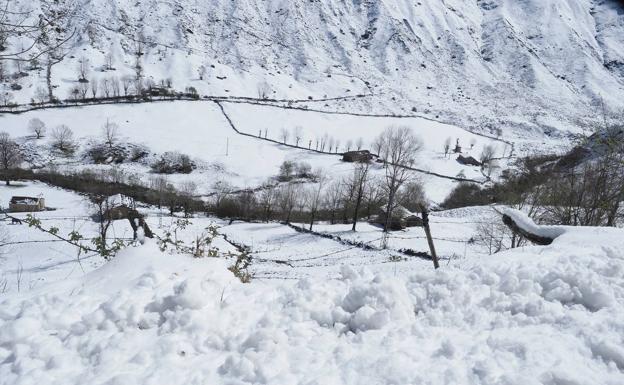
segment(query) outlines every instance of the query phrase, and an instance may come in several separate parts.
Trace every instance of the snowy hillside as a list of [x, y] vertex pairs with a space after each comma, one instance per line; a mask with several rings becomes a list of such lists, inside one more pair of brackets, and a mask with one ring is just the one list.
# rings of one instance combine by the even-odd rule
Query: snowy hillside
[[624, 304], [621, 229], [590, 229], [565, 234], [549, 247], [528, 247], [498, 255], [490, 261], [460, 269], [452, 266], [440, 271], [412, 271], [402, 275], [377, 274], [344, 266], [339, 279], [321, 280], [238, 282], [226, 269], [222, 259], [193, 259], [184, 256], [163, 255], [154, 244], [128, 249], [111, 262], [93, 272], [20, 295], [0, 295], [0, 384], [43, 383], [81, 384], [88, 383], [131, 384], [174, 382], [179, 383], [244, 384], [536, 384], [613, 385], [623, 383], [624, 352], [621, 331], [624, 326]]
[[[399, 0], [339, 2], [335, 1], [259, 1], [143, 0], [136, 2], [121, 0], [48, 0], [22, 1], [23, 9], [33, 9], [49, 18], [67, 11], [67, 16], [59, 21], [60, 35], [76, 34], [67, 47], [65, 59], [53, 69], [55, 93], [63, 99], [77, 82], [79, 62], [86, 59], [88, 69], [87, 80], [134, 75], [137, 51], [146, 76], [157, 82], [168, 78], [179, 91], [193, 85], [204, 95], [258, 96], [258, 84], [267, 82], [269, 96], [286, 99], [314, 99], [373, 94], [369, 97], [354, 100], [307, 104], [325, 109], [374, 112], [419, 113], [461, 125], [485, 128], [501, 124], [506, 131], [573, 129], [595, 119], [601, 96], [610, 111], [618, 111], [624, 104], [624, 4], [614, 0], [570, 0], [554, 1], [532, 0], [430, 0], [418, 2]], [[16, 100], [27, 103], [43, 82], [44, 71], [40, 68], [17, 80], [24, 89], [15, 93]], [[207, 69], [200, 81], [200, 66]]]
[[[224, 110], [239, 130], [253, 137], [239, 135], [230, 127], [220, 108], [214, 103], [207, 101], [178, 101], [135, 105], [119, 104], [81, 107], [68, 109], [43, 109], [15, 115], [0, 115], [0, 126], [19, 139], [29, 154], [25, 159], [29, 167], [59, 167], [64, 172], [88, 169], [107, 170], [115, 168], [148, 180], [151, 176], [148, 161], [117, 164], [95, 164], [85, 153], [95, 143], [102, 141], [102, 127], [107, 119], [119, 125], [119, 142], [139, 145], [156, 156], [167, 151], [179, 151], [192, 157], [199, 167], [191, 173], [171, 175], [169, 179], [177, 186], [191, 180], [198, 185], [198, 195], [206, 195], [217, 181], [224, 180], [239, 189], [258, 187], [269, 178], [278, 174], [280, 166], [284, 160], [295, 160], [328, 171], [335, 180], [352, 172], [352, 165], [341, 161], [340, 153], [355, 148], [357, 140], [361, 140], [363, 148], [372, 149], [372, 142], [387, 126], [402, 125], [409, 127], [423, 142], [423, 150], [418, 156], [417, 167], [425, 171], [435, 172], [443, 176], [454, 177], [461, 172], [465, 177], [483, 182], [485, 178], [479, 167], [459, 164], [455, 156], [444, 156], [444, 140], [458, 141], [465, 147], [464, 155], [478, 157], [484, 146], [491, 145], [495, 147], [495, 157], [502, 158], [509, 155], [511, 147], [503, 141], [476, 135], [458, 127], [418, 118], [361, 117], [293, 110], [245, 104], [224, 103]], [[79, 145], [75, 155], [69, 158], [54, 151], [51, 146], [52, 135], [36, 140], [28, 130], [28, 122], [34, 118], [40, 118], [50, 129], [65, 123], [73, 130]], [[421, 173], [416, 173], [425, 185], [430, 199], [440, 203], [456, 183], [452, 180]], [[332, 154], [322, 154], [305, 150], [323, 137], [330, 137], [337, 147]], [[280, 133], [285, 131], [289, 134], [288, 144], [294, 144], [294, 131], [298, 128], [300, 132], [300, 145], [304, 149], [296, 149], [263, 140], [266, 130], [266, 138], [281, 142]], [[546, 151], [557, 142], [540, 142], [541, 151]], [[525, 144], [519, 143], [516, 155], [523, 155]], [[382, 168], [378, 166], [373, 168], [376, 175], [382, 173]], [[503, 158], [499, 166], [504, 167], [509, 160]]]

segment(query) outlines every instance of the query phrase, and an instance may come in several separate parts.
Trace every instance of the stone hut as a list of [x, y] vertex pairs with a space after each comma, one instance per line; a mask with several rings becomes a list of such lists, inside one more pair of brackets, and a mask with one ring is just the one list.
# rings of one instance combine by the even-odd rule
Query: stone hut
[[43, 197], [33, 197], [17, 196], [13, 196], [10, 201], [9, 206], [9, 212], [29, 212], [44, 211], [46, 207], [45, 206], [45, 201]]

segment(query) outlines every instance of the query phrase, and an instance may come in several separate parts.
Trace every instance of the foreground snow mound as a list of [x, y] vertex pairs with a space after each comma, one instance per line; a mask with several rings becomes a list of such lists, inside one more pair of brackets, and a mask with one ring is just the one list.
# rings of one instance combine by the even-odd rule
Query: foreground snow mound
[[624, 384], [624, 248], [619, 230], [590, 229], [585, 237], [578, 231], [571, 240], [562, 235], [550, 247], [532, 247], [493, 256], [492, 260], [463, 270], [447, 266], [439, 271], [414, 272], [410, 277], [383, 276], [344, 267], [340, 279], [323, 281], [305, 280], [294, 283], [256, 281], [244, 285], [233, 278], [222, 260], [163, 255], [152, 245], [130, 250], [83, 280], [49, 286], [35, 296], [0, 298], [0, 384], [160, 384], [171, 383], [198, 384], [521, 384]]

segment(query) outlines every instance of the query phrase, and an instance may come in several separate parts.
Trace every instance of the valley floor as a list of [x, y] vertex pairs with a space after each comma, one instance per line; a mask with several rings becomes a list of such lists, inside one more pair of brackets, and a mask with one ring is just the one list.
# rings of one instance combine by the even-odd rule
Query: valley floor
[[[588, 228], [564, 234], [546, 248], [529, 246], [489, 256], [475, 245], [467, 247], [458, 242], [469, 239], [488, 209], [474, 208], [438, 213], [431, 221], [443, 260], [442, 269], [434, 271], [429, 260], [402, 256], [397, 249], [409, 246], [421, 250], [423, 240], [418, 228], [392, 234], [389, 251], [365, 250], [278, 224], [226, 223], [208, 218], [194, 218], [185, 236], [191, 238], [211, 222], [220, 226], [219, 233], [252, 249], [254, 280], [244, 285], [226, 269], [234, 262], [227, 258], [195, 258], [160, 251], [154, 241], [124, 250], [108, 264], [98, 257], [83, 256], [80, 265], [69, 247], [54, 243], [16, 244], [0, 261], [8, 289], [0, 297], [0, 384], [157, 384], [168, 383], [205, 384], [532, 384], [615, 385], [624, 382], [624, 263], [623, 230]], [[87, 235], [95, 230], [91, 221], [78, 219], [88, 216], [88, 202], [82, 196], [36, 183], [28, 183], [10, 189], [1, 187], [2, 200], [18, 191], [30, 194], [44, 193], [54, 210], [37, 215], [65, 231], [78, 228]], [[363, 223], [354, 235], [343, 225], [323, 224], [314, 230], [376, 245], [379, 229]], [[12, 242], [46, 240], [33, 227], [3, 224]], [[142, 208], [150, 213], [150, 224], [158, 233], [173, 221], [152, 208]], [[213, 243], [224, 251], [235, 249], [220, 237]], [[23, 267], [20, 291], [14, 285], [19, 264]], [[128, 234], [124, 222], [115, 223], [116, 234]]]

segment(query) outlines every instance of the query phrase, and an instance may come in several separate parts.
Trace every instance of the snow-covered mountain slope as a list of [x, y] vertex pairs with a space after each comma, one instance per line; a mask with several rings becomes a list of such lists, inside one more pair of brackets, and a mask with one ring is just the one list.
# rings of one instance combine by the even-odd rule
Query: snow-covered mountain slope
[[[417, 2], [405, 0], [354, 0], [350, 1], [310, 0], [213, 0], [128, 1], [124, 0], [21, 0], [25, 7], [40, 7], [47, 16], [62, 9], [71, 11], [63, 30], [77, 32], [65, 62], [54, 68], [54, 79], [61, 97], [67, 97], [67, 90], [77, 79], [77, 62], [83, 56], [88, 58], [94, 77], [132, 75], [139, 40], [144, 41], [141, 58], [147, 76], [157, 81], [170, 77], [178, 90], [193, 85], [203, 94], [257, 96], [257, 84], [265, 80], [271, 86], [270, 95], [280, 98], [319, 98], [372, 93], [376, 96], [345, 102], [334, 102], [328, 108], [367, 111], [418, 112], [456, 123], [475, 126], [501, 125], [506, 128], [541, 129], [580, 127], [596, 117], [602, 97], [610, 110], [616, 111], [624, 107], [624, 6], [620, 0], [426, 0]], [[28, 99], [42, 78], [30, 77], [22, 80], [25, 90], [20, 97]], [[108, 52], [113, 54], [115, 71], [100, 72]], [[199, 81], [198, 68], [203, 65], [208, 69], [203, 81]]]

